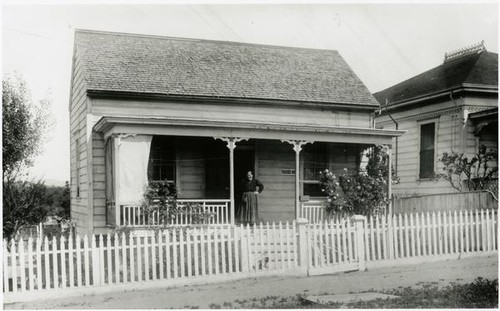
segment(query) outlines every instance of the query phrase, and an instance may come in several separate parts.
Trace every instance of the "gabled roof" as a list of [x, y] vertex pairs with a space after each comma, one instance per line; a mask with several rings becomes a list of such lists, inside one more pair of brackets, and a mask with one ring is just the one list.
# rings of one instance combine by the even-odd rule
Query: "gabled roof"
[[292, 101], [328, 104], [346, 104], [354, 106], [378, 106], [377, 101], [337, 51], [286, 47], [215, 41], [92, 31], [78, 29], [75, 34], [75, 53], [82, 63], [84, 75], [89, 92], [110, 92], [210, 98]]
[[498, 54], [486, 51], [468, 55], [453, 59], [445, 62], [441, 65], [393, 86], [374, 94], [378, 101], [383, 105], [387, 102], [389, 106], [448, 90], [469, 86], [484, 87], [490, 87], [498, 90]]

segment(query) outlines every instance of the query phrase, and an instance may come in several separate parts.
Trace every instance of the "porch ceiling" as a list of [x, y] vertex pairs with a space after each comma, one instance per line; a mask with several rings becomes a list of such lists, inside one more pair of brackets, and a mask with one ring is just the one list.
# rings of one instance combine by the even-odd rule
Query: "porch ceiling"
[[237, 122], [224, 120], [207, 120], [159, 117], [155, 118], [147, 117], [130, 117], [104, 116], [94, 126], [95, 131], [103, 134], [105, 138], [115, 134], [173, 135], [180, 136], [211, 137], [236, 137], [258, 139], [297, 140], [369, 144], [392, 144], [392, 138], [400, 136], [406, 131], [396, 130], [327, 126], [294, 124], [288, 123]]

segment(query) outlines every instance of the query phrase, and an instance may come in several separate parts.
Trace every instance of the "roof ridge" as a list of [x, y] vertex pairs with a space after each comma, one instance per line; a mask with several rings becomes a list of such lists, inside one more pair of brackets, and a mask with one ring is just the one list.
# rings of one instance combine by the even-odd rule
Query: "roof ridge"
[[168, 40], [182, 41], [191, 42], [210, 43], [214, 43], [230, 45], [239, 45], [256, 46], [272, 48], [288, 49], [295, 50], [299, 49], [302, 50], [308, 50], [328, 52], [340, 54], [338, 50], [330, 49], [326, 49], [303, 47], [276, 45], [253, 43], [244, 42], [236, 41], [231, 41], [208, 39], [177, 37], [161, 35], [142, 34], [138, 33], [117, 32], [98, 30], [75, 28], [75, 34], [78, 33], [100, 34], [104, 35], [117, 36], [134, 37], [155, 39]]
[[484, 51], [486, 51], [486, 46], [485, 48], [484, 40], [482, 40], [482, 41], [476, 44], [475, 44], [461, 48], [448, 53], [445, 53], [444, 62], [445, 63], [449, 61], [455, 60], [470, 55], [475, 54], [479, 54]]
[[[439, 64], [429, 69], [419, 73], [415, 75], [396, 84], [381, 90], [377, 92], [373, 93], [374, 95], [391, 89], [408, 82], [408, 81], [415, 80], [428, 73], [439, 68], [443, 68], [445, 65], [449, 65], [454, 62], [463, 60], [463, 58], [476, 56], [476, 59], [474, 63], [475, 65], [479, 59], [480, 54], [484, 53], [482, 52], [490, 53], [486, 50], [484, 50], [479, 53], [475, 54], [472, 54], [464, 55], [458, 58], [451, 59], [445, 62]], [[466, 78], [468, 78], [474, 66], [472, 66], [467, 75]], [[462, 84], [459, 84], [455, 86], [459, 86]], [[464, 81], [466, 80], [465, 78]]]

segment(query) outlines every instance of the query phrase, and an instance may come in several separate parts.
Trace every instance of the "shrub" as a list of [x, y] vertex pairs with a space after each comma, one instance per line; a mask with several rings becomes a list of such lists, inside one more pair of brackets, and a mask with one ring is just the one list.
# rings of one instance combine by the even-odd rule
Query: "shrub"
[[470, 159], [462, 153], [457, 153], [453, 151], [450, 153], [444, 152], [442, 158], [438, 160], [443, 163], [444, 167], [443, 168], [444, 174], [439, 174], [438, 177], [447, 180], [453, 188], [459, 191], [466, 191], [486, 189], [490, 181], [493, 180], [498, 170], [498, 167], [491, 167], [489, 164], [497, 159], [497, 154], [492, 151], [487, 151], [486, 146], [481, 145], [477, 153]]
[[175, 224], [178, 217], [185, 217], [189, 216], [191, 224], [205, 224], [213, 215], [213, 213], [204, 211], [201, 204], [195, 203], [187, 203], [179, 204], [177, 199], [178, 193], [175, 184], [167, 181], [152, 181], [149, 184], [145, 192], [142, 206], [146, 212], [148, 225], [154, 225], [154, 222], [159, 221], [160, 224], [164, 226]]
[[[320, 183], [323, 191], [327, 196], [327, 203], [326, 210], [331, 213], [338, 213], [344, 215], [354, 215], [352, 214], [367, 215], [374, 214], [379, 212], [384, 208], [387, 203], [387, 178], [388, 172], [387, 165], [388, 157], [386, 152], [382, 146], [374, 146], [368, 156], [368, 162], [365, 169], [360, 168], [353, 170], [344, 169], [342, 173], [337, 175], [327, 169], [320, 173]], [[391, 180], [398, 180], [393, 175]]]
[[11, 240], [18, 231], [20, 227], [37, 224], [44, 219], [46, 212], [42, 205], [44, 199], [46, 187], [42, 181], [20, 181], [13, 175], [4, 178], [3, 183], [3, 233], [4, 239]]

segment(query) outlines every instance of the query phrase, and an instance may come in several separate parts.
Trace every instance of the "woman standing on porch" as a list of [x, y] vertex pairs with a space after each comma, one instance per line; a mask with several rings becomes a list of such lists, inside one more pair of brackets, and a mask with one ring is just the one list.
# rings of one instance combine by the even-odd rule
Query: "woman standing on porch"
[[240, 210], [240, 222], [244, 224], [248, 224], [253, 225], [258, 219], [258, 194], [262, 192], [265, 186], [258, 180], [253, 178], [252, 171], [247, 171], [247, 179], [242, 182], [242, 196]]

